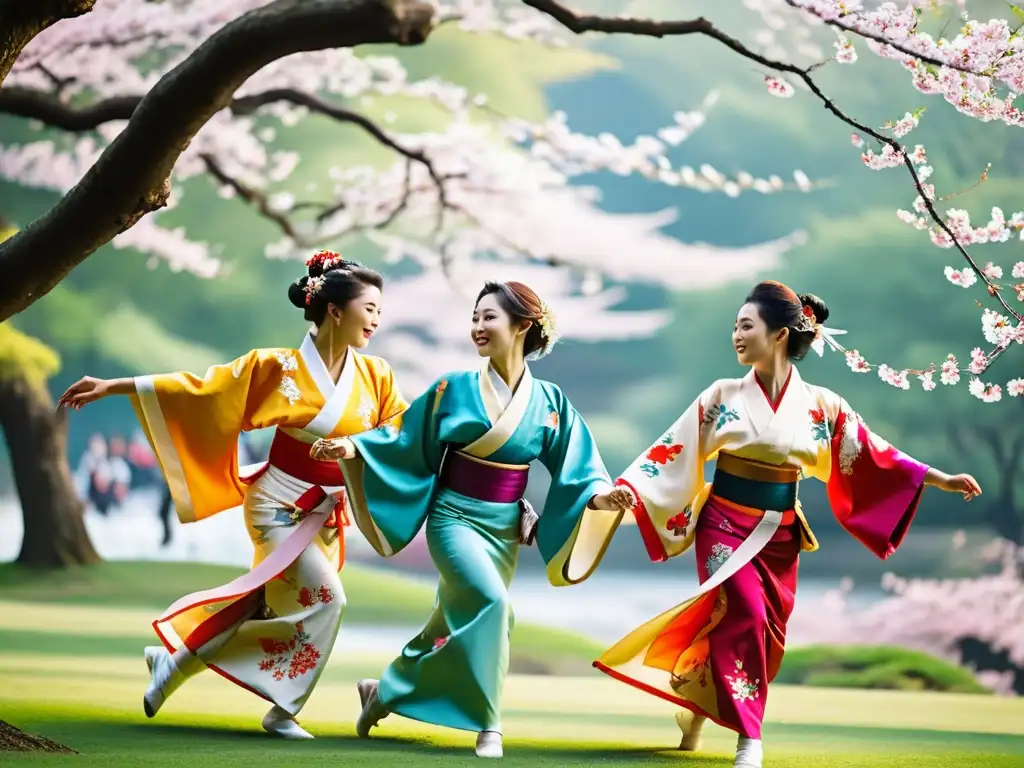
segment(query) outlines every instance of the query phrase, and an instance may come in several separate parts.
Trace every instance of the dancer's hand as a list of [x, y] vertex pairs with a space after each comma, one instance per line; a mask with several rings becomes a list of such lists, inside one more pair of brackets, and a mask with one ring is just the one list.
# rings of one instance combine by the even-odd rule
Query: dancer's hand
[[68, 388], [58, 401], [57, 408], [70, 408], [76, 410], [111, 394], [111, 381], [85, 376]]
[[635, 499], [633, 494], [629, 489], [622, 487], [618, 487], [607, 493], [597, 495], [592, 499], [591, 506], [596, 509], [607, 511], [620, 511], [624, 512], [632, 509], [635, 505]]
[[311, 448], [310, 453], [310, 457], [316, 460], [322, 460], [326, 461], [331, 460], [350, 459], [356, 457], [356, 451], [354, 443], [349, 438], [338, 438], [336, 439], [321, 439], [316, 441]]
[[929, 471], [928, 483], [946, 492], [962, 494], [965, 501], [969, 501], [975, 497], [982, 494], [982, 490], [975, 478], [968, 474], [948, 475], [933, 469]]

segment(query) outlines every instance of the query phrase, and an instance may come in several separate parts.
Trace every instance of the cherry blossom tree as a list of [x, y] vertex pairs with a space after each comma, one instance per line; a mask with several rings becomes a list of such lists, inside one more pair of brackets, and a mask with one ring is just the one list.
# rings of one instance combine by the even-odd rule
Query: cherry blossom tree
[[[0, 110], [79, 137], [62, 147], [49, 140], [0, 148], [0, 176], [65, 193], [54, 208], [0, 248], [0, 264], [8, 278], [0, 289], [0, 319], [27, 307], [104, 242], [139, 249], [207, 277], [220, 267], [208, 244], [191, 242], [184, 231], [161, 228], [157, 212], [175, 206], [187, 180], [203, 175], [277, 225], [283, 238], [267, 247], [267, 256], [285, 257], [383, 229], [392, 259], [411, 259], [459, 284], [475, 262], [491, 259], [554, 267], [574, 275], [573, 289], [601, 290], [601, 280], [668, 282], [678, 267], [711, 271], [716, 279], [770, 265], [793, 239], [729, 257], [668, 248], [623, 262], [608, 255], [638, 233], [635, 219], [600, 212], [593, 189], [575, 183], [580, 176], [600, 171], [642, 176], [651, 182], [730, 194], [814, 188], [807, 176], [796, 171], [791, 182], [677, 166], [670, 151], [704, 122], [709, 103], [676, 114], [674, 124], [624, 143], [611, 135], [581, 136], [562, 113], [535, 124], [496, 111], [485, 95], [436, 78], [412, 79], [395, 56], [358, 55], [352, 48], [366, 43], [423, 44], [440, 24], [455, 24], [472, 33], [503, 35], [560, 47], [590, 33], [708, 37], [759, 67], [768, 93], [781, 98], [812, 98], [849, 127], [867, 168], [879, 171], [902, 168], [908, 179], [908, 209], [893, 213], [962, 259], [945, 270], [952, 284], [983, 294], [982, 334], [988, 346], [915, 369], [867, 362], [856, 350], [844, 351], [852, 371], [870, 371], [902, 390], [917, 376], [925, 390], [956, 383], [968, 372], [970, 392], [989, 403], [1001, 399], [1003, 387], [980, 378], [1013, 343], [1024, 343], [1020, 303], [1024, 292], [1024, 263], [982, 266], [971, 250], [1024, 232], [1024, 214], [993, 210], [988, 225], [976, 226], [964, 209], [940, 210], [951, 194], [937, 195], [925, 147], [904, 143], [925, 114], [919, 105], [894, 106], [892, 121], [876, 129], [848, 114], [813, 78], [821, 66], [850, 66], [865, 51], [893, 62], [924, 95], [946, 101], [967, 117], [1019, 128], [1023, 117], [1014, 100], [1024, 86], [1022, 37], [1008, 20], [953, 20], [954, 37], [927, 31], [934, 8], [961, 14], [964, 3], [887, 2], [868, 8], [855, 0], [744, 0], [762, 26], [748, 43], [704, 18], [665, 20], [582, 12], [555, 0], [456, 0], [440, 4], [423, 0], [101, 0], [95, 3], [49, 1], [6, 43], [7, 79], [0, 93]], [[274, 149], [274, 136], [312, 113], [364, 131], [398, 158], [392, 166], [330, 169], [331, 195], [310, 200], [283, 186], [299, 161], [297, 154]], [[401, 135], [355, 109], [363, 97], [395, 94], [436, 104], [449, 114], [445, 130]], [[643, 234], [654, 238], [666, 217], [648, 216]], [[1024, 393], [1024, 377], [1005, 383], [1009, 395]], [[51, 25], [57, 8], [68, 19]], [[11, 5], [0, 2], [0, 20]]]
[[[988, 572], [969, 578], [906, 578], [893, 573], [886, 573], [881, 583], [888, 596], [867, 608], [855, 610], [850, 607], [850, 596], [856, 587], [848, 578], [814, 609], [814, 641], [838, 644], [890, 644], [919, 649], [973, 669], [980, 682], [999, 693], [1024, 695], [1024, 548], [999, 537], [977, 551], [977, 565]], [[953, 549], [963, 549], [967, 543], [967, 536], [962, 530], [954, 536]]]

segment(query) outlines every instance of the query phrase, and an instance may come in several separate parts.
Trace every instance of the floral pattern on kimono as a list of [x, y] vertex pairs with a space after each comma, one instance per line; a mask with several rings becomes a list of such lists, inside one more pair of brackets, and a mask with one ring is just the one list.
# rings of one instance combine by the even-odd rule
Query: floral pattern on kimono
[[729, 682], [732, 698], [741, 702], [757, 699], [759, 695], [760, 678], [751, 681], [744, 670], [742, 661], [737, 659], [735, 662], [735, 674], [731, 675], [724, 675]]
[[305, 632], [304, 624], [300, 621], [295, 626], [295, 632], [288, 642], [284, 642], [268, 637], [259, 638], [260, 645], [265, 654], [259, 663], [259, 670], [270, 673], [275, 681], [281, 681], [286, 677], [292, 680], [313, 670], [321, 657], [320, 650], [312, 643], [309, 634]]
[[646, 455], [647, 461], [641, 466], [641, 470], [650, 477], [655, 477], [660, 474], [659, 466], [663, 466], [672, 461], [681, 453], [683, 446], [674, 442], [670, 434], [663, 437], [661, 441], [649, 449]]

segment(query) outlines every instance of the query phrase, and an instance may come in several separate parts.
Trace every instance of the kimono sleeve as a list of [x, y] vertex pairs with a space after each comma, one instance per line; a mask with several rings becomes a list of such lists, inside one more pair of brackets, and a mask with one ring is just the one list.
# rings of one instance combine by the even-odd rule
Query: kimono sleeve
[[556, 391], [557, 408], [551, 411], [546, 426], [554, 433], [546, 439], [540, 459], [551, 474], [551, 483], [542, 513], [537, 524], [536, 542], [545, 564], [549, 581], [553, 586], [565, 586], [582, 582], [590, 576], [598, 566], [623, 515], [621, 511], [597, 510], [588, 504], [594, 496], [611, 490], [613, 486], [589, 427], [562, 392]]
[[357, 526], [377, 553], [386, 557], [397, 553], [410, 543], [421, 527], [429, 511], [436, 486], [443, 450], [437, 435], [438, 412], [447, 383], [443, 378], [396, 415], [400, 424], [395, 426], [395, 417], [380, 427], [350, 437], [358, 452], [356, 458], [340, 460], [352, 515]]
[[139, 421], [158, 459], [168, 484], [178, 517], [182, 523], [193, 522], [242, 503], [245, 490], [238, 478], [238, 439], [241, 432], [253, 428], [252, 419], [266, 395], [271, 376], [279, 365], [275, 359], [262, 358], [257, 349], [231, 363], [211, 367], [202, 378], [186, 372], [136, 377], [132, 401]]
[[617, 485], [628, 487], [636, 498], [633, 514], [649, 557], [653, 562], [661, 562], [684, 551], [692, 540], [696, 517], [693, 513], [696, 499], [705, 486], [704, 475], [705, 457], [701, 439], [701, 428], [705, 415], [705, 405], [711, 392], [710, 388], [699, 396], [663, 435], [631, 464], [616, 481]]
[[831, 468], [827, 483], [827, 492], [831, 508], [841, 526], [879, 558], [884, 559], [893, 554], [907, 533], [916, 512], [924, 485], [924, 479], [929, 467], [896, 449], [870, 430], [866, 424], [845, 400], [827, 392], [827, 401], [833, 426], [831, 442]]
[[380, 380], [380, 390], [378, 394], [378, 411], [379, 415], [377, 427], [389, 425], [397, 429], [401, 427], [402, 421], [402, 414], [409, 408], [409, 404], [402, 395], [393, 370], [390, 366], [386, 365]]

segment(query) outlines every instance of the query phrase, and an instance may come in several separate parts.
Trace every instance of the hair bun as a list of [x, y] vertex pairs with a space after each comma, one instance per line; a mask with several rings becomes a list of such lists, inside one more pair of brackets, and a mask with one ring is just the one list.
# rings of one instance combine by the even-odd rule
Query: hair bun
[[818, 323], [823, 324], [829, 317], [829, 309], [823, 300], [814, 294], [807, 293], [798, 295], [802, 305], [806, 307], [810, 307], [813, 312]]
[[306, 309], [306, 287], [309, 280], [309, 276], [302, 276], [290, 285], [288, 291], [288, 297], [293, 306], [302, 309]]

